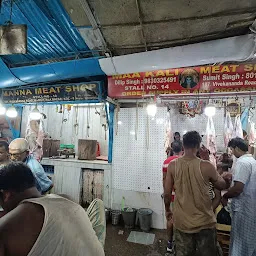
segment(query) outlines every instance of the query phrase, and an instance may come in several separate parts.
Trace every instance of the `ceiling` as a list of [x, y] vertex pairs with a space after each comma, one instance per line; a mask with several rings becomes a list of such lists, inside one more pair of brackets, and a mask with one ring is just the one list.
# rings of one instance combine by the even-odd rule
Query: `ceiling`
[[27, 24], [27, 54], [2, 55], [0, 58], [0, 69], [1, 73], [0, 80], [0, 88], [24, 85], [65, 82], [80, 80], [87, 81], [97, 80], [101, 81], [105, 79], [105, 75], [100, 67], [98, 59], [101, 58], [102, 53], [89, 47], [77, 29], [67, 13], [60, 0], [1, 0], [0, 24], [3, 25], [11, 23], [15, 25], [18, 24]]
[[[228, 0], [156, 0], [67, 0], [61, 0], [67, 12], [76, 26], [82, 34], [86, 34], [92, 25], [92, 18], [88, 14], [87, 3], [96, 21], [96, 25], [93, 24], [94, 31], [98, 30], [102, 34], [103, 38], [98, 40], [98, 45], [94, 48], [109, 52], [113, 56], [146, 51], [168, 47], [193, 43], [245, 34], [249, 32], [249, 27], [256, 18], [256, 0], [242, 0], [238, 1]], [[89, 38], [84, 37], [85, 41]]]
[[44, 1], [42, 0], [15, 0], [11, 6], [11, 0], [3, 0], [0, 16], [0, 24], [6, 24], [6, 22], [11, 20], [12, 24], [27, 24], [28, 32], [28, 54], [10, 55], [1, 56], [9, 67], [33, 65], [54, 61], [68, 60], [81, 57], [90, 57], [99, 55], [96, 51], [92, 52], [70, 19], [64, 8], [59, 0]]
[[39, 83], [47, 83], [84, 78], [88, 80], [97, 78], [101, 80], [104, 79], [104, 74], [98, 60], [105, 57], [124, 55], [132, 53], [142, 52], [169, 47], [246, 34], [250, 32], [249, 28], [256, 17], [256, 0], [242, 0], [238, 1], [226, 0], [136, 0], [2, 0], [0, 19], [2, 25], [11, 20], [12, 24], [27, 24], [28, 34], [27, 38], [28, 48], [27, 54], [2, 55], [0, 59], [0, 68], [1, 72], [0, 87], [6, 87]]

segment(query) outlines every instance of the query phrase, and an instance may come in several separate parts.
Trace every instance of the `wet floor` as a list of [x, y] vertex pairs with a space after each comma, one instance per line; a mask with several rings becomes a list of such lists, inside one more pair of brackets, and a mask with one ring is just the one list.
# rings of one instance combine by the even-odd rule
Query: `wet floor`
[[[126, 229], [122, 226], [113, 226], [110, 224], [107, 225], [107, 233], [105, 247], [105, 255], [108, 256], [163, 256], [172, 254], [166, 254], [166, 247], [167, 243], [166, 236], [166, 230], [155, 230], [153, 229], [149, 232], [155, 234], [155, 239], [153, 245], [144, 245], [135, 243], [131, 243], [126, 241], [129, 235], [132, 230], [141, 231], [138, 229]], [[124, 231], [123, 234], [118, 231]]]

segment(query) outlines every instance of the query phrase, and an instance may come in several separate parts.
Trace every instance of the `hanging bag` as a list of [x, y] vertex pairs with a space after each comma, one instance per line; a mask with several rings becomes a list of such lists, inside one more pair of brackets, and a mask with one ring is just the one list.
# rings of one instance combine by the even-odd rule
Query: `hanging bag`
[[249, 118], [249, 129], [248, 138], [249, 146], [254, 147], [255, 145], [255, 123], [251, 121], [251, 118]]
[[227, 225], [231, 225], [231, 217], [229, 212], [223, 207], [222, 208], [217, 215], [217, 223]]

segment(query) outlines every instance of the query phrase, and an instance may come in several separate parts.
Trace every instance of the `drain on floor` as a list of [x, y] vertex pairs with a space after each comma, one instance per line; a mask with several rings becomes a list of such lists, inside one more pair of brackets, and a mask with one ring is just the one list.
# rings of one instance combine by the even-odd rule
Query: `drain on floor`
[[145, 245], [149, 245], [154, 243], [155, 235], [156, 234], [148, 233], [133, 231], [131, 231], [131, 232], [127, 240], [129, 242], [141, 244]]

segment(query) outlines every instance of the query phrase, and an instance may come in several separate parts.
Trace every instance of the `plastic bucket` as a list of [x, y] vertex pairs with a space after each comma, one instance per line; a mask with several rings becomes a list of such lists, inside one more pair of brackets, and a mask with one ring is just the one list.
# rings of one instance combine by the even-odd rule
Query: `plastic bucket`
[[151, 229], [152, 219], [152, 215], [153, 211], [150, 209], [146, 208], [142, 208], [138, 210], [138, 216], [141, 230], [146, 232], [150, 230]]
[[112, 221], [112, 225], [118, 225], [120, 220], [121, 212], [120, 210], [112, 210], [111, 213]]
[[126, 228], [134, 228], [135, 225], [136, 215], [137, 210], [134, 208], [123, 208], [125, 209], [121, 211], [124, 222]]

